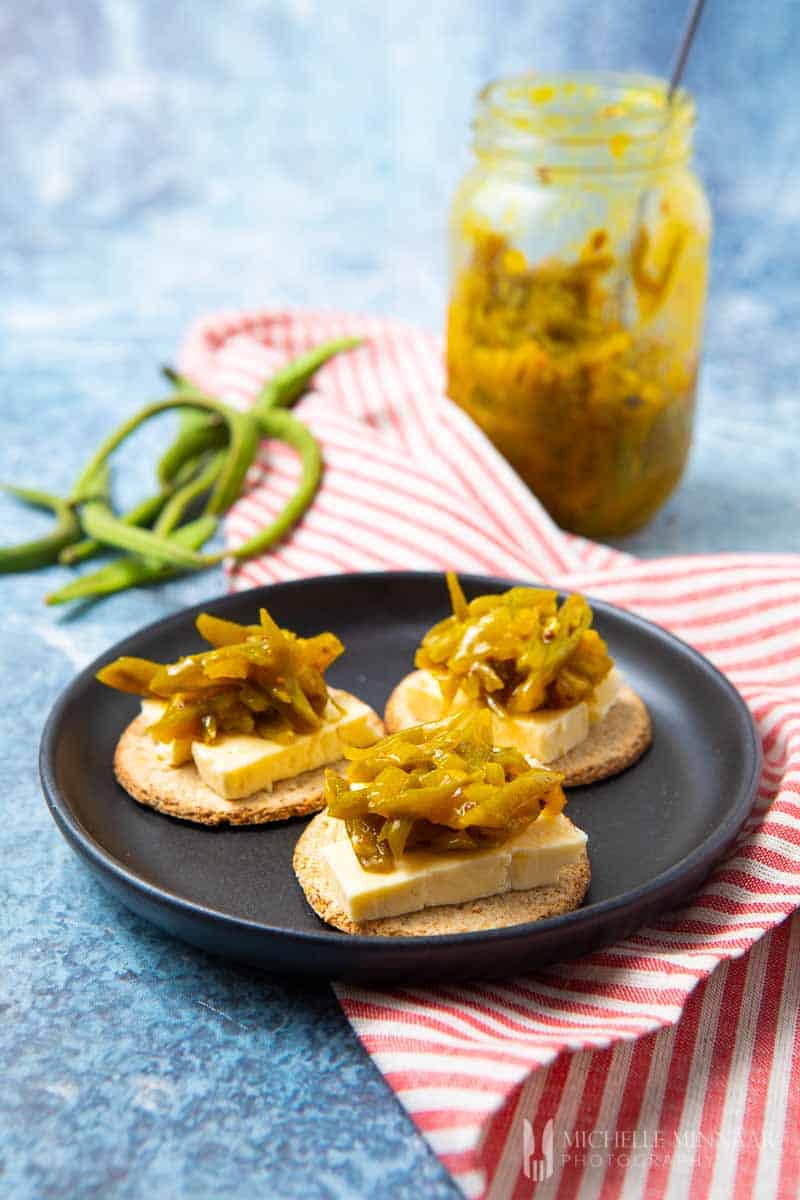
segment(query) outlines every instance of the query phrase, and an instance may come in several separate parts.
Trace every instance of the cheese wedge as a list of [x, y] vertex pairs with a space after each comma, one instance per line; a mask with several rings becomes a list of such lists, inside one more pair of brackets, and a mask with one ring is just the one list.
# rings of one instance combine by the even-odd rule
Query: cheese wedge
[[575, 863], [584, 855], [588, 836], [562, 814], [540, 817], [521, 833], [501, 846], [481, 851], [436, 854], [418, 851], [405, 855], [390, 873], [366, 872], [358, 862], [342, 822], [336, 822], [336, 836], [322, 851], [340, 889], [344, 906], [351, 920], [360, 922], [400, 915], [442, 905], [456, 904], [506, 892], [556, 884], [561, 869]]
[[[209, 744], [182, 739], [169, 743], [157, 743], [159, 756], [171, 765], [179, 765], [193, 759], [199, 776], [212, 790], [225, 799], [240, 799], [259, 791], [271, 791], [274, 783], [341, 760], [344, 744], [369, 745], [382, 735], [382, 727], [374, 711], [350, 694], [330, 689], [343, 711], [329, 703], [323, 726], [313, 733], [297, 736], [290, 742], [282, 743], [251, 735], [228, 734]], [[158, 701], [143, 701], [142, 710], [155, 722], [165, 706]]]
[[[527, 716], [501, 717], [493, 714], [493, 730], [495, 743], [500, 746], [513, 747], [544, 764], [562, 756], [585, 740], [589, 733], [590, 726], [603, 718], [613, 705], [624, 682], [621, 672], [613, 667], [588, 702], [581, 702], [567, 709], [543, 709]], [[441, 693], [438, 682], [430, 672], [418, 670], [408, 681], [408, 704], [411, 712], [421, 714], [419, 720], [435, 719], [440, 713], [434, 713], [432, 706]], [[462, 698], [458, 693], [451, 708], [456, 711]]]

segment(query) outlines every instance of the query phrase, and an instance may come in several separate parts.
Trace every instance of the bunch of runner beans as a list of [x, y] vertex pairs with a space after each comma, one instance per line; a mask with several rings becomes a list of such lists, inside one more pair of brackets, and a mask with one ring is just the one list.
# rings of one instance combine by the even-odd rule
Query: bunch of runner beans
[[[262, 554], [290, 530], [311, 504], [319, 485], [323, 466], [319, 444], [307, 427], [287, 410], [307, 389], [317, 369], [335, 355], [361, 344], [358, 338], [344, 338], [322, 344], [282, 368], [263, 386], [252, 408], [243, 413], [202, 392], [187, 379], [168, 368], [165, 373], [174, 390], [169, 397], [144, 406], [104, 441], [80, 474], [68, 496], [62, 498], [40, 490], [10, 486], [4, 489], [29, 505], [51, 511], [56, 521], [47, 536], [0, 550], [0, 572], [22, 572], [58, 562], [74, 565], [109, 550], [120, 552], [115, 559], [89, 574], [83, 575], [45, 598], [49, 605], [100, 597], [220, 563], [226, 555], [241, 560]], [[202, 549], [216, 531], [218, 520], [238, 497], [262, 438], [281, 439], [300, 455], [301, 475], [295, 492], [280, 514], [235, 550], [204, 553]], [[122, 515], [113, 511], [110, 490], [109, 456], [138, 428], [152, 417], [169, 410], [181, 411], [179, 433], [157, 464], [157, 492]]]

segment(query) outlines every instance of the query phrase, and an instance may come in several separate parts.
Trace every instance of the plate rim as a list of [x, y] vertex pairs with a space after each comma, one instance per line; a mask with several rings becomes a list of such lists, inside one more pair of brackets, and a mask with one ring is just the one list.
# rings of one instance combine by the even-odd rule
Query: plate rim
[[[620, 615], [645, 633], [674, 646], [721, 685], [739, 713], [749, 739], [751, 775], [740, 783], [736, 800], [722, 822], [684, 857], [652, 878], [618, 896], [584, 905], [564, 914], [501, 928], [460, 933], [401, 936], [348, 934], [327, 925], [318, 931], [289, 930], [217, 910], [150, 882], [112, 855], [82, 824], [56, 782], [56, 756], [62, 718], [75, 697], [106, 662], [125, 653], [126, 645], [172, 624], [182, 624], [212, 606], [232, 598], [284, 590], [303, 590], [324, 584], [358, 584], [362, 580], [400, 582], [415, 579], [444, 579], [444, 572], [429, 570], [392, 570], [317, 575], [218, 594], [150, 622], [109, 646], [70, 681], [51, 707], [42, 732], [39, 753], [40, 780], [48, 810], [67, 843], [95, 869], [152, 902], [230, 930], [260, 934], [311, 949], [319, 944], [330, 947], [332, 942], [375, 952], [396, 948], [400, 952], [411, 947], [453, 947], [523, 940], [534, 930], [541, 933], [583, 928], [635, 905], [655, 902], [682, 878], [707, 865], [709, 872], [729, 849], [751, 811], [762, 769], [763, 749], [752, 715], [738, 689], [706, 656], [671, 631], [630, 610], [584, 592], [592, 608]], [[459, 579], [465, 583], [548, 588], [550, 584], [459, 571]]]

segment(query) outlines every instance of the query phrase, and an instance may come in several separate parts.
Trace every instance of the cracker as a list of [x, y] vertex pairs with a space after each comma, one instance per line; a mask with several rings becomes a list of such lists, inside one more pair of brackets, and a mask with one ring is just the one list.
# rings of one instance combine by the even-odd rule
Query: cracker
[[576, 863], [561, 870], [558, 884], [524, 891], [512, 891], [459, 904], [428, 908], [417, 912], [358, 923], [349, 919], [338, 882], [321, 850], [331, 840], [333, 819], [321, 812], [306, 827], [295, 848], [293, 864], [299, 883], [311, 908], [327, 923], [350, 934], [389, 936], [429, 936], [484, 931], [516, 925], [570, 912], [579, 906], [589, 886], [590, 868], [586, 851]]
[[[619, 773], [638, 760], [652, 741], [652, 726], [648, 711], [643, 701], [627, 684], [620, 691], [614, 704], [603, 719], [591, 727], [588, 737], [571, 751], [546, 765], [565, 774], [564, 787], [573, 787], [600, 781]], [[392, 733], [423, 721], [437, 720], [440, 715], [435, 696], [431, 696], [430, 711], [412, 715], [407, 699], [407, 686], [416, 672], [402, 679], [390, 696], [385, 709], [384, 719], [387, 733]]]
[[566, 754], [547, 765], [553, 769], [564, 773], [564, 787], [573, 787], [589, 784], [617, 775], [638, 760], [652, 742], [652, 727], [648, 710], [639, 695], [626, 685], [620, 691], [615, 702], [604, 718], [591, 727], [588, 737]]
[[[177, 766], [166, 764], [159, 758], [156, 741], [146, 732], [148, 720], [140, 714], [128, 726], [120, 738], [114, 757], [115, 774], [122, 787], [139, 803], [171, 816], [211, 826], [224, 824], [239, 825], [259, 824], [312, 814], [324, 808], [323, 796], [325, 767], [305, 772], [291, 779], [275, 782], [272, 791], [261, 790], [241, 799], [226, 799], [220, 796], [201, 779], [193, 762]], [[343, 771], [346, 763], [342, 760], [338, 763], [327, 765]]]

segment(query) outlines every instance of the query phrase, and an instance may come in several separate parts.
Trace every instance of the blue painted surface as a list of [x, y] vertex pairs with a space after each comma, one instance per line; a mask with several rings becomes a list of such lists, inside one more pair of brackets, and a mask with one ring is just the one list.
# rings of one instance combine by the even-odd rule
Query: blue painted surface
[[[156, 391], [158, 363], [173, 356], [185, 326], [198, 312], [253, 304], [326, 306], [396, 315], [439, 329], [444, 303], [444, 223], [450, 193], [468, 158], [467, 131], [474, 91], [488, 77], [529, 67], [665, 69], [683, 5], [631, 0], [624, 4], [451, 0], [380, 5], [364, 0], [242, 0], [11, 2], [0, 9], [0, 151], [0, 379], [3, 401], [0, 477], [64, 490], [98, 436]], [[3, 1121], [0, 1191], [15, 1197], [454, 1197], [456, 1192], [357, 1045], [326, 987], [303, 987], [225, 966], [158, 934], [105, 896], [59, 839], [39, 797], [34, 758], [46, 710], [77, 668], [130, 629], [222, 589], [221, 574], [196, 577], [63, 616], [43, 609], [40, 597], [66, 574], [56, 570], [3, 580], [2, 678], [13, 703], [0, 709], [5, 775], [0, 841], [7, 897], [1, 906]], [[716, 211], [714, 271], [698, 435], [685, 484], [649, 528], [624, 544], [644, 555], [710, 550], [798, 549], [798, 340], [792, 317], [797, 298], [800, 203], [793, 47], [800, 36], [800, 5], [774, 0], [767, 19], [747, 0], [710, 1], [687, 77], [699, 101], [698, 160]], [[35, 518], [3, 500], [0, 531], [7, 542], [40, 527]], [[144, 486], [154, 430], [130, 460], [129, 494]]]

